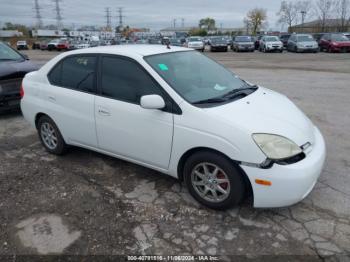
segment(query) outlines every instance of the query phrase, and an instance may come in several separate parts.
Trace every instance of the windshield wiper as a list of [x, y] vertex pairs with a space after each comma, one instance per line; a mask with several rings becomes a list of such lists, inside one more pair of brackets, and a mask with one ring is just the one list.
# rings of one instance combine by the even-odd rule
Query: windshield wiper
[[253, 92], [259, 88], [255, 85], [251, 85], [247, 84], [246, 87], [244, 87], [237, 89], [232, 90], [221, 97], [223, 98], [230, 99], [234, 98], [243, 94], [244, 95], [249, 95], [245, 92], [248, 90], [252, 90], [252, 92]]
[[216, 103], [220, 103], [225, 102], [228, 100], [224, 98], [219, 97], [217, 98], [213, 98], [197, 101], [192, 103], [195, 104], [203, 104]]

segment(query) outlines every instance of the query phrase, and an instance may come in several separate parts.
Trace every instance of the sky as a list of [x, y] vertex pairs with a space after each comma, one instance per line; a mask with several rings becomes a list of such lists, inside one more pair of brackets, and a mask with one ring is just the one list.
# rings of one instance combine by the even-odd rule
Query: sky
[[[112, 16], [112, 25], [117, 26], [117, 7], [123, 7], [124, 20], [124, 24], [134, 27], [145, 27], [153, 30], [157, 30], [174, 25], [172, 20], [176, 19], [176, 26], [181, 26], [181, 20], [183, 17], [185, 26], [197, 26], [198, 22], [201, 18], [210, 17], [215, 18], [217, 27], [243, 27], [243, 19], [248, 11], [256, 7], [263, 8], [267, 10], [269, 29], [278, 30], [283, 29], [276, 22], [278, 18], [276, 16], [280, 6], [281, 0], [61, 0], [60, 4], [62, 11], [63, 22], [65, 26], [73, 26], [78, 27], [82, 25], [92, 25], [103, 26], [106, 24], [105, 11], [105, 7], [110, 7]], [[12, 22], [33, 25], [35, 25], [34, 0], [0, 0], [0, 27], [6, 22]], [[53, 0], [38, 0], [41, 7], [41, 15], [44, 24], [56, 24], [55, 19], [54, 4]]]

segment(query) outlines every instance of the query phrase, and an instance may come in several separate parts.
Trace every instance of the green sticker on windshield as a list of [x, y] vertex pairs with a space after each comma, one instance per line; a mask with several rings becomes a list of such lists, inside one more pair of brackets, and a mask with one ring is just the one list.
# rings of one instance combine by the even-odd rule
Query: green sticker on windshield
[[158, 64], [158, 65], [160, 69], [160, 70], [164, 71], [168, 71], [168, 69], [167, 65], [163, 64]]

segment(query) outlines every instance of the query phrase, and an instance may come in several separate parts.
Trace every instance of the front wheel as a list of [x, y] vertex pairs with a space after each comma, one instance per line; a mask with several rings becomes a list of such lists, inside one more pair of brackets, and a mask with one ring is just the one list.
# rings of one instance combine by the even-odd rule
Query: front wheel
[[65, 153], [67, 149], [67, 146], [58, 128], [52, 119], [46, 116], [42, 116], [39, 120], [37, 125], [40, 141], [41, 139], [42, 144], [48, 152], [57, 155], [61, 155]]
[[223, 210], [239, 204], [243, 199], [245, 192], [245, 185], [242, 173], [240, 171], [231, 160], [227, 159], [226, 157], [216, 153], [208, 151], [202, 151], [190, 156], [186, 162], [184, 168], [184, 179], [191, 195], [200, 203], [209, 208]]

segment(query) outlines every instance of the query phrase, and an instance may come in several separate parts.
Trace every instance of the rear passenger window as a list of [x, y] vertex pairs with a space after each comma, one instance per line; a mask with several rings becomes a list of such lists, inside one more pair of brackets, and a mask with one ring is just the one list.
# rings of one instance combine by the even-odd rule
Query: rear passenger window
[[50, 72], [49, 76], [49, 80], [51, 84], [58, 86], [69, 88], [75, 90], [87, 92], [94, 92], [94, 85], [96, 62], [96, 56], [72, 56], [64, 59]]
[[101, 85], [102, 95], [108, 97], [127, 102], [139, 104], [141, 96], [145, 95], [154, 94], [162, 95], [159, 87], [146, 72], [143, 71], [138, 64], [126, 59], [115, 57], [103, 57], [101, 69]]

